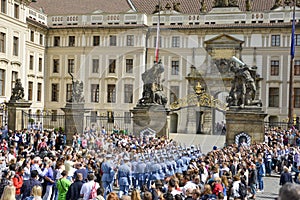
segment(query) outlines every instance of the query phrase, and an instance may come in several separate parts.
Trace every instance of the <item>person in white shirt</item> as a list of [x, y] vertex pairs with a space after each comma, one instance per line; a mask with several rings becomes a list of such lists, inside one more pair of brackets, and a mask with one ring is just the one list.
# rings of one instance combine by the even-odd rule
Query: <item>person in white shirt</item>
[[80, 195], [83, 199], [84, 200], [89, 200], [89, 197], [93, 187], [97, 188], [96, 189], [96, 190], [100, 187], [99, 183], [98, 183], [94, 181], [95, 177], [93, 173], [89, 173], [91, 174], [88, 174], [88, 182], [83, 184], [80, 191]]

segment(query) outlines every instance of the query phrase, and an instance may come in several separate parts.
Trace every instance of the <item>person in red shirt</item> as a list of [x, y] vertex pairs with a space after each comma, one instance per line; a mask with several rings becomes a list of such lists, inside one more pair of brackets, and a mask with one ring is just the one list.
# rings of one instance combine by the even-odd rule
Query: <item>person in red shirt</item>
[[24, 169], [20, 167], [19, 167], [17, 172], [13, 178], [12, 181], [13, 179], [13, 185], [15, 186], [16, 190], [16, 200], [21, 200], [21, 188], [23, 184], [23, 179]]
[[223, 192], [223, 187], [221, 183], [221, 178], [217, 177], [214, 179], [213, 188], [213, 192], [212, 190], [213, 194], [215, 194], [217, 197], [219, 193], [222, 192]]

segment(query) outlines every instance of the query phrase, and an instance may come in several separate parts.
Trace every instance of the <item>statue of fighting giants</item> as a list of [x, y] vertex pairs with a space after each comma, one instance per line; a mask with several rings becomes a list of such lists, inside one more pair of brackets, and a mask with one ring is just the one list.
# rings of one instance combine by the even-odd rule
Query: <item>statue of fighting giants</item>
[[138, 105], [142, 106], [143, 105], [156, 104], [165, 106], [167, 102], [167, 98], [163, 92], [163, 88], [161, 84], [161, 75], [164, 71], [164, 68], [160, 60], [157, 64], [155, 61], [153, 67], [147, 70], [142, 74], [142, 78], [144, 85], [143, 84], [143, 89], [142, 98], [139, 100]]
[[252, 105], [261, 106], [261, 102], [256, 100], [255, 101], [256, 93], [256, 70], [249, 67], [244, 63], [237, 58], [233, 56], [232, 59], [231, 67], [231, 71], [234, 72], [234, 79], [232, 80], [232, 84], [231, 89], [227, 98], [228, 107], [229, 106], [239, 106], [243, 108], [247, 105]]

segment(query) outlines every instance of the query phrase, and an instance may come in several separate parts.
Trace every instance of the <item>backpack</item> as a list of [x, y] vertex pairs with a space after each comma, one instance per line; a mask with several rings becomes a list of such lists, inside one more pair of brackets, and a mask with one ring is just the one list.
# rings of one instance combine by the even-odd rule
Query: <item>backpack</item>
[[95, 182], [93, 187], [92, 187], [91, 191], [89, 195], [89, 199], [93, 199], [97, 197], [97, 191], [96, 186], [96, 182]]
[[244, 199], [247, 195], [247, 189], [245, 185], [244, 183], [243, 185], [242, 181], [240, 184], [239, 182], [239, 187], [238, 192], [240, 196], [241, 199]]

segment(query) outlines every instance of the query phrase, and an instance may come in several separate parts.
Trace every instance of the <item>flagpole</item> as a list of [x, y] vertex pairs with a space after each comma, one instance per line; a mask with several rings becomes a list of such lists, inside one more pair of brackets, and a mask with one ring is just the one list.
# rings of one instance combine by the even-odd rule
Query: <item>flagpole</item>
[[295, 14], [296, 0], [294, 0], [293, 15], [292, 27], [291, 42], [291, 48], [290, 52], [291, 56], [290, 65], [290, 71], [289, 90], [289, 101], [288, 118], [290, 127], [294, 126], [293, 125], [294, 103], [294, 85], [293, 87], [294, 81], [294, 64], [295, 46]]
[[160, 0], [158, 0], [158, 7], [159, 5], [158, 14], [158, 19], [157, 28], [156, 43], [155, 58], [155, 59], [158, 64], [159, 56], [159, 43], [160, 27]]

